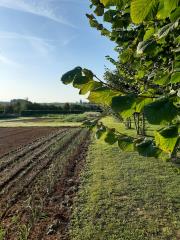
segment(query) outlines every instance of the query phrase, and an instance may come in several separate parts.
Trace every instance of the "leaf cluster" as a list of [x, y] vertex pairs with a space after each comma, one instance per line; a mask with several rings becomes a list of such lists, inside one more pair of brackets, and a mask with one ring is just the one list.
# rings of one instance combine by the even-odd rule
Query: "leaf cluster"
[[[160, 152], [164, 152], [173, 155], [179, 139], [178, 130], [178, 118], [180, 103], [179, 99], [180, 95], [179, 86], [180, 88], [180, 45], [179, 29], [180, 11], [179, 0], [91, 0], [91, 8], [93, 12], [87, 15], [91, 27], [96, 28], [100, 33], [116, 43], [116, 50], [118, 54], [118, 60], [114, 60], [108, 55], [107, 59], [114, 64], [116, 73], [109, 76], [104, 76], [113, 80], [110, 82], [105, 82], [100, 80], [89, 70], [78, 67], [62, 76], [62, 81], [66, 84], [72, 83], [74, 87], [78, 88], [81, 94], [89, 93], [88, 99], [92, 102], [110, 107], [115, 112], [119, 114], [125, 119], [131, 117], [135, 112], [143, 113], [150, 124], [157, 125], [166, 125], [155, 133], [154, 139], [144, 139], [137, 142], [129, 136], [122, 136], [121, 141], [114, 131], [108, 131], [105, 140], [111, 144], [117, 141], [122, 150], [130, 149], [137, 150], [140, 154], [148, 156], [161, 156]], [[97, 136], [104, 134], [105, 130], [102, 124], [98, 131]]]

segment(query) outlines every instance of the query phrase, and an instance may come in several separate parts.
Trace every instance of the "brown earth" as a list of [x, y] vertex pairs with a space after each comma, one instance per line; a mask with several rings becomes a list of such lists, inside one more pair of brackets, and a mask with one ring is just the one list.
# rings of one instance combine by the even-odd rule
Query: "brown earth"
[[21, 147], [26, 145], [30, 143], [38, 138], [49, 135], [51, 133], [59, 129], [60, 128], [52, 127], [13, 127], [11, 128], [0, 128], [0, 158], [5, 154], [17, 148], [17, 147]]
[[[0, 162], [0, 215], [2, 226], [5, 230], [5, 240], [16, 240], [23, 236], [28, 231], [28, 238], [22, 239], [64, 239], [68, 240], [68, 229], [72, 208], [74, 198], [78, 189], [79, 181], [79, 174], [83, 166], [89, 142], [89, 134], [87, 130], [78, 128], [50, 128], [50, 134], [36, 139], [26, 145], [3, 155]], [[11, 133], [16, 133], [15, 129], [10, 129], [7, 133], [3, 128], [2, 135], [6, 136]], [[18, 138], [16, 135], [16, 140], [18, 143]], [[20, 136], [24, 133], [19, 132]]]

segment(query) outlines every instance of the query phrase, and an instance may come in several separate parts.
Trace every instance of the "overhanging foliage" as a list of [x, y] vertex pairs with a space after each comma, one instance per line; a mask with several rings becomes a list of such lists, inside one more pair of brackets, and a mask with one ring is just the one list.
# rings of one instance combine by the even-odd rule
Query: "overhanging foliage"
[[[119, 53], [119, 57], [117, 61], [108, 56], [108, 59], [114, 64], [119, 75], [118, 84], [109, 84], [99, 79], [89, 70], [78, 67], [62, 76], [62, 81], [66, 84], [71, 83], [80, 90], [80, 94], [90, 93], [88, 99], [92, 102], [108, 106], [114, 111], [121, 115], [125, 119], [130, 117], [135, 113], [143, 113], [149, 123], [155, 125], [166, 125], [171, 129], [170, 133], [176, 129], [176, 136], [169, 134], [167, 138], [163, 133], [168, 130], [156, 130], [154, 139], [142, 139], [138, 142], [130, 136], [118, 135], [113, 131], [107, 129], [106, 141], [112, 144], [118, 141], [119, 147], [123, 150], [137, 150], [141, 155], [148, 156], [160, 156], [162, 151], [170, 154], [174, 153], [179, 139], [178, 130], [179, 98], [180, 76], [180, 45], [179, 29], [180, 11], [179, 0], [99, 0], [91, 0], [91, 6], [96, 16], [101, 17], [104, 22], [110, 23], [111, 27], [107, 29], [103, 24], [99, 22], [93, 14], [87, 14], [91, 27], [96, 28], [104, 36], [115, 42], [117, 46], [115, 50]], [[101, 129], [98, 129], [97, 137], [101, 137], [102, 130], [105, 135], [105, 126]]]

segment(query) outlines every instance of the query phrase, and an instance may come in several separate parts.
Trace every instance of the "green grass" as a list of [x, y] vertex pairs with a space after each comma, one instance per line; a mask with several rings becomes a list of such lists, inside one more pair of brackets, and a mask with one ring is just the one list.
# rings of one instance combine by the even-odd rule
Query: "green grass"
[[[171, 164], [152, 158], [146, 158], [140, 157], [135, 153], [121, 153], [117, 145], [111, 146], [99, 140], [93, 140], [88, 153], [87, 163], [81, 177], [81, 186], [74, 204], [74, 209], [70, 229], [71, 240], [153, 240], [175, 240], [180, 239], [180, 213], [179, 209], [180, 205], [180, 178], [177, 169], [173, 168]], [[113, 127], [115, 126], [109, 118], [109, 124]]]
[[94, 117], [95, 114], [98, 114], [96, 113], [86, 113], [82, 114], [76, 114], [56, 115], [50, 115], [42, 117], [25, 117], [12, 119], [0, 120], [0, 127], [24, 127], [43, 126], [50, 126], [54, 127], [69, 126], [81, 126], [83, 121], [87, 119], [88, 118]]
[[[104, 124], [106, 126], [110, 128], [114, 128], [121, 133], [133, 136], [137, 136], [137, 135], [133, 121], [132, 123], [132, 129], [126, 129], [123, 123], [116, 119], [112, 117], [106, 117], [102, 119], [102, 121]], [[159, 129], [163, 127], [161, 124], [161, 126], [157, 125], [151, 125], [146, 122], [146, 133], [148, 136], [152, 136], [154, 135], [154, 131]]]

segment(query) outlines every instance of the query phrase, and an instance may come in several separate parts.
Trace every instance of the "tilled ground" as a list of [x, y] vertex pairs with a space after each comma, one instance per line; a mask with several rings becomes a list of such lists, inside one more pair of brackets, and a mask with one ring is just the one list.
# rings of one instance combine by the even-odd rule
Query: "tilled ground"
[[86, 152], [88, 144], [88, 130], [77, 128], [62, 128], [52, 132], [46, 137], [39, 138], [26, 146], [16, 149], [0, 158], [0, 198], [1, 220], [4, 231], [4, 239], [68, 239], [66, 230], [68, 225], [71, 209], [70, 207], [73, 201], [78, 184], [77, 180], [79, 169]]
[[17, 147], [21, 147], [25, 146], [38, 138], [45, 136], [47, 136], [51, 133], [57, 130], [58, 130], [58, 128], [52, 127], [22, 127], [24, 128], [18, 127], [13, 127], [11, 128], [0, 128], [0, 157], [9, 152], [17, 148]]

